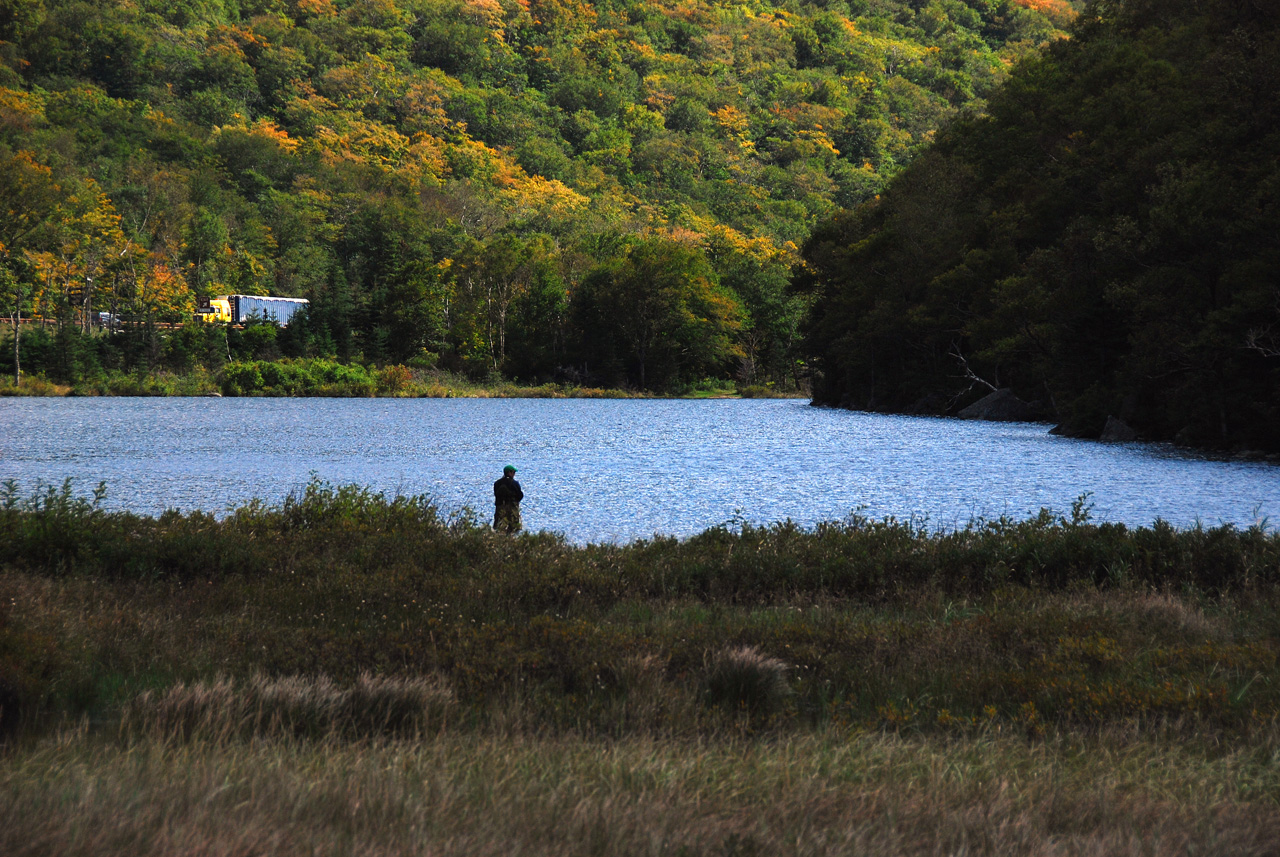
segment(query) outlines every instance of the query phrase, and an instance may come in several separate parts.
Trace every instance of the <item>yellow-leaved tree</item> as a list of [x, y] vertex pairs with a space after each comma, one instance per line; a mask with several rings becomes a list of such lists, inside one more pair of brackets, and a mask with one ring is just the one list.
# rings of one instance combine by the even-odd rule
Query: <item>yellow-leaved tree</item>
[[87, 331], [92, 325], [95, 293], [124, 266], [134, 245], [121, 231], [120, 218], [111, 202], [92, 179], [85, 179], [79, 187], [72, 188], [45, 220], [47, 235], [43, 249], [25, 250], [27, 260], [35, 272], [38, 288], [34, 303], [36, 311], [55, 318], [59, 325], [74, 324]]
[[21, 383], [20, 341], [23, 312], [33, 313], [38, 284], [30, 276], [26, 256], [27, 248], [36, 246], [57, 204], [58, 189], [50, 168], [38, 162], [29, 151], [21, 151], [0, 160], [0, 209], [5, 215], [0, 218], [0, 298], [11, 325], [14, 354], [14, 386]]

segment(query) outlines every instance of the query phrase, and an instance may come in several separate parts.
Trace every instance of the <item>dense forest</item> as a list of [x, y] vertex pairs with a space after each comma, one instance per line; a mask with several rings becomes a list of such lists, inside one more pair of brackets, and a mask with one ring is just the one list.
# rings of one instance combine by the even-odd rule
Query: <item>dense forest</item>
[[[797, 328], [810, 298], [788, 290], [790, 272], [814, 225], [874, 197], [950, 117], [982, 108], [1016, 61], [1061, 38], [1076, 12], [1064, 0], [856, 0], [850, 2], [470, 0], [0, 0], [0, 300], [21, 341], [4, 362], [67, 384], [102, 373], [217, 368], [228, 359], [327, 358], [376, 366], [439, 367], [480, 379], [568, 380], [662, 390], [708, 376], [794, 385], [804, 372]], [[190, 322], [197, 299], [226, 292], [305, 297], [312, 309], [299, 323], [237, 334]], [[125, 321], [120, 329], [90, 330], [101, 319]]]
[[826, 221], [807, 244], [801, 286], [816, 301], [807, 334], [819, 363], [818, 402], [877, 410], [950, 413], [994, 389], [1009, 389], [1065, 433], [1097, 437], [1112, 416], [1145, 437], [1220, 448], [1280, 450], [1280, 15], [1280, 6], [1260, 0], [1127, 0], [1092, 3], [1074, 24], [1072, 37], [1021, 63], [988, 104], [986, 114], [958, 119], [875, 200]]

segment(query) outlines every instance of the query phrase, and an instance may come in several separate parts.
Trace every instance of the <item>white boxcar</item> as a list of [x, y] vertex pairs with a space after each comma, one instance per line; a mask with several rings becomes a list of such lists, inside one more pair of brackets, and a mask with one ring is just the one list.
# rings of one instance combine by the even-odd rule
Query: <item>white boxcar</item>
[[282, 327], [287, 325], [290, 319], [300, 310], [306, 307], [309, 303], [307, 299], [242, 295], [228, 295], [224, 298], [229, 302], [232, 323], [241, 324], [253, 317], [273, 321]]

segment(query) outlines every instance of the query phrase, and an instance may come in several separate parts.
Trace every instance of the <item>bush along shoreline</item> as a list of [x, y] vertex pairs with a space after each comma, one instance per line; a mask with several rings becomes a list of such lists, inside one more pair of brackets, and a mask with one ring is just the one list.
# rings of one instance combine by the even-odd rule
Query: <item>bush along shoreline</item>
[[[1070, 515], [978, 522], [948, 533], [927, 532], [906, 522], [857, 519], [805, 528], [792, 524], [714, 528], [691, 538], [577, 546], [552, 533], [498, 534], [465, 512], [447, 516], [424, 497], [389, 497], [357, 487], [316, 483], [278, 503], [250, 502], [221, 518], [202, 512], [142, 516], [102, 509], [103, 487], [90, 499], [65, 486], [22, 497], [11, 482], [0, 496], [0, 702], [10, 736], [68, 714], [109, 722], [187, 722], [237, 734], [260, 727], [263, 701], [293, 694], [311, 700], [278, 715], [308, 734], [381, 729], [383, 714], [404, 729], [431, 729], [442, 718], [474, 728], [608, 736], [770, 734], [826, 729], [936, 731], [1015, 730], [1034, 737], [1059, 730], [1149, 726], [1227, 735], [1273, 727], [1280, 716], [1280, 535], [1268, 527], [1135, 528], [1091, 522], [1082, 503]], [[234, 698], [229, 721], [217, 721], [198, 701]], [[352, 700], [378, 697], [381, 715], [353, 714]], [[424, 699], [428, 713], [404, 712]]]
[[808, 397], [804, 391], [780, 388], [772, 384], [738, 384], [732, 381], [710, 379], [661, 392], [591, 387], [559, 382], [525, 383], [498, 378], [479, 381], [441, 370], [413, 368], [398, 364], [381, 367], [349, 364], [322, 358], [232, 361], [213, 372], [199, 368], [188, 372], [108, 373], [71, 384], [53, 382], [40, 375], [25, 375], [17, 387], [11, 378], [0, 379], [0, 397], [131, 396], [245, 397], [438, 398], [788, 398]]

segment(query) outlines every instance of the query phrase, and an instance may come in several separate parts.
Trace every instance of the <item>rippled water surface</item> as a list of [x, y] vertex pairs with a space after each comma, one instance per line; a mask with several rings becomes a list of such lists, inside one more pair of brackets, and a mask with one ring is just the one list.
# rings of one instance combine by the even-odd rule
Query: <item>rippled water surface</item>
[[107, 506], [154, 514], [171, 507], [219, 512], [255, 497], [277, 502], [314, 476], [332, 483], [358, 483], [387, 493], [428, 494], [447, 512], [469, 507], [486, 517], [492, 506], [491, 484], [508, 461], [520, 469], [525, 527], [562, 532], [573, 541], [623, 541], [660, 534], [688, 535], [720, 523], [839, 520], [851, 514], [924, 519], [931, 528], [951, 528], [977, 517], [1027, 517], [1042, 508], [1068, 513], [1074, 499], [1090, 491], [1094, 519], [1144, 525], [1160, 517], [1177, 525], [1280, 522], [1280, 468], [1273, 464], [1212, 460], [1156, 444], [1105, 444], [1049, 436], [1043, 425], [979, 423], [816, 409], [796, 400], [543, 400], [113, 399], [0, 399], [0, 479], [16, 479], [24, 490], [73, 478], [78, 492], [88, 493], [99, 480], [108, 483]]

